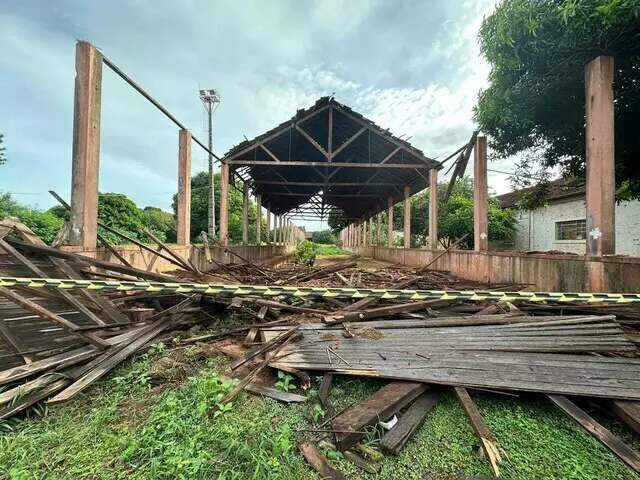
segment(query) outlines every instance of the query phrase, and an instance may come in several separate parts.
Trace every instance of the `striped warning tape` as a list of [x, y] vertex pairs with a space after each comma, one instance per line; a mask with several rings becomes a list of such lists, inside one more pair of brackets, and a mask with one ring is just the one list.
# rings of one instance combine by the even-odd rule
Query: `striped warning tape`
[[237, 296], [264, 296], [291, 295], [298, 297], [314, 297], [362, 298], [373, 297], [387, 299], [426, 300], [434, 299], [445, 300], [497, 300], [505, 302], [509, 301], [526, 300], [530, 302], [572, 302], [595, 303], [627, 303], [640, 302], [640, 294], [529, 292], [525, 291], [511, 292], [493, 291], [411, 290], [325, 287], [269, 286], [210, 284], [178, 282], [126, 281], [56, 279], [0, 277], [0, 286], [5, 287], [20, 286], [34, 288], [42, 288], [104, 290], [159, 292], [166, 293], [182, 293], [225, 294]]

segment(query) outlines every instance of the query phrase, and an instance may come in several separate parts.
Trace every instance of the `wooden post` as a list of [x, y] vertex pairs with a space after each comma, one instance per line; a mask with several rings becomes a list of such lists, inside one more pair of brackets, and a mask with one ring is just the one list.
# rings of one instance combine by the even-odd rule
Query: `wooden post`
[[411, 222], [411, 190], [409, 186], [405, 186], [404, 189], [404, 248], [410, 248]]
[[243, 196], [242, 219], [242, 243], [247, 246], [248, 243], [248, 222], [249, 200], [249, 186], [247, 182], [244, 182], [243, 187]]
[[79, 41], [76, 45], [76, 75], [75, 80], [72, 164], [71, 215], [69, 238], [69, 244], [82, 246], [84, 250], [95, 250], [97, 241], [98, 192], [99, 182], [100, 126], [102, 73], [102, 55], [89, 42]]
[[177, 241], [178, 245], [190, 245], [190, 220], [191, 198], [191, 134], [189, 130], [181, 129], [179, 133], [178, 166], [178, 184], [176, 228], [177, 232]]
[[260, 194], [256, 194], [256, 245], [261, 246], [261, 231], [262, 209], [262, 203]]
[[587, 255], [599, 255], [615, 254], [615, 169], [614, 146], [614, 101], [612, 85], [614, 80], [614, 58], [609, 56], [599, 56], [587, 64], [585, 71], [586, 103], [586, 228], [587, 237], [586, 250]]
[[482, 136], [478, 136], [474, 150], [474, 251], [488, 251], [488, 195], [487, 172], [487, 144], [486, 137]]
[[430, 185], [429, 190], [429, 228], [428, 232], [429, 236], [429, 248], [435, 251], [438, 247], [438, 206], [437, 175], [438, 171], [435, 169], [431, 169], [429, 179]]
[[229, 182], [229, 164], [223, 163], [221, 167], [220, 199], [219, 227], [220, 241], [221, 245], [227, 246], [229, 242], [228, 235], [228, 204]]
[[266, 242], [268, 246], [271, 242], [271, 212], [270, 210], [267, 206], [266, 209]]
[[387, 248], [393, 248], [393, 201], [391, 197], [388, 198], [387, 219]]
[[361, 221], [362, 229], [362, 244], [363, 248], [368, 246], [367, 237], [367, 221], [368, 220], [364, 219]]
[[379, 210], [377, 213], [376, 237], [376, 246], [381, 246], [382, 244], [382, 210]]
[[374, 242], [373, 243], [373, 239], [374, 221], [373, 216], [369, 218], [369, 237], [368, 244], [369, 246], [373, 246]]

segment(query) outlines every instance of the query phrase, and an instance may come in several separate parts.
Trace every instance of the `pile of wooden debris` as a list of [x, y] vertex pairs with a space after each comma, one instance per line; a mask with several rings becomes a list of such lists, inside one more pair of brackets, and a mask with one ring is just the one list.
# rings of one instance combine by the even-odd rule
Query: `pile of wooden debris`
[[[446, 272], [415, 270], [398, 266], [364, 270], [353, 257], [311, 268], [285, 263], [275, 268], [238, 257], [235, 265], [219, 263], [206, 274], [159, 242], [157, 251], [182, 268], [170, 276], [132, 267], [124, 258], [116, 264], [49, 247], [23, 225], [6, 220], [0, 223], [0, 277], [57, 279], [57, 288], [33, 288], [37, 282], [0, 286], [0, 420], [16, 414], [39, 402], [58, 403], [74, 397], [123, 361], [163, 338], [180, 345], [206, 344], [235, 357], [227, 373], [241, 377], [222, 403], [230, 401], [244, 390], [286, 402], [306, 401], [303, 394], [280, 391], [259, 381], [260, 373], [272, 368], [293, 375], [302, 391], [310, 384], [310, 374], [323, 376], [319, 397], [329, 417], [313, 427], [317, 441], [300, 443], [300, 450], [311, 465], [326, 478], [345, 478], [324, 458], [318, 446], [329, 445], [345, 452], [345, 457], [370, 473], [376, 471], [375, 452], [359, 443], [372, 426], [384, 430], [380, 446], [385, 453], [398, 454], [447, 388], [453, 390], [463, 407], [497, 476], [501, 460], [499, 445], [482, 418], [470, 394], [477, 389], [513, 396], [515, 391], [543, 395], [600, 440], [633, 469], [640, 472], [640, 455], [578, 406], [588, 400], [610, 409], [636, 431], [640, 433], [640, 361], [637, 357], [635, 325], [640, 318], [637, 306], [518, 300], [500, 303], [493, 300], [472, 301], [456, 297], [417, 301], [375, 297], [358, 298], [357, 289], [414, 289], [507, 291], [527, 288], [521, 285], [484, 285], [455, 278]], [[334, 375], [387, 379], [389, 383], [366, 400], [343, 411], [334, 411], [328, 399]], [[180, 287], [185, 280], [205, 282], [213, 278], [234, 283], [270, 286], [271, 295], [260, 295], [258, 287], [238, 293], [194, 293]], [[337, 287], [354, 290], [353, 299], [334, 295], [298, 295], [280, 286]], [[157, 287], [135, 292], [130, 281], [168, 282], [176, 287], [166, 293]], [[232, 313], [240, 325], [232, 329], [219, 326], [222, 310]], [[112, 289], [92, 290], [90, 280], [114, 280]], [[67, 288], [80, 279], [85, 288]]]

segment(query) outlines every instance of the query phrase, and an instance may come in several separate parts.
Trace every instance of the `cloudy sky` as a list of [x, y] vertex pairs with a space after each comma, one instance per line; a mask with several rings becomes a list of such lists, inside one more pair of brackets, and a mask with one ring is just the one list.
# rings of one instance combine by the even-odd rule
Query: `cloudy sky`
[[[73, 110], [74, 46], [77, 39], [87, 39], [149, 91], [200, 138], [206, 139], [206, 117], [198, 96], [198, 88], [216, 88], [223, 98], [214, 118], [214, 150], [221, 155], [245, 136], [253, 137], [291, 117], [297, 109], [311, 105], [318, 97], [330, 94], [396, 134], [410, 136], [412, 143], [433, 158], [443, 157], [467, 141], [473, 129], [472, 110], [479, 89], [486, 85], [488, 67], [479, 54], [477, 34], [481, 19], [492, 11], [495, 0], [335, 0], [203, 1], [124, 0], [98, 1], [45, 0], [5, 3], [0, 13], [0, 133], [4, 134], [8, 162], [0, 168], [0, 191], [14, 192], [19, 201], [45, 208], [55, 204], [46, 192], [52, 188], [69, 199]], [[165, 117], [105, 67], [103, 85], [100, 190], [125, 193], [141, 206], [154, 205], [170, 210], [171, 197], [176, 189], [177, 155], [177, 130]], [[510, 190], [506, 175], [490, 174], [490, 186], [498, 193]], [[206, 169], [206, 154], [194, 145], [193, 172]], [[509, 165], [492, 164], [491, 168], [510, 169]]]

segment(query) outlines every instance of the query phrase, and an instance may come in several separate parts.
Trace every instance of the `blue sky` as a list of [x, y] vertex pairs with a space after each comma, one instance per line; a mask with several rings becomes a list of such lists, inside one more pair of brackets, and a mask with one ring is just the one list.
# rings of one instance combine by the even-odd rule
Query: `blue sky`
[[[483, 17], [492, 11], [494, 0], [429, 0], [217, 1], [179, 1], [115, 0], [107, 1], [45, 1], [5, 2], [0, 13], [0, 133], [4, 134], [8, 162], [0, 168], [0, 191], [14, 192], [19, 201], [45, 208], [55, 204], [46, 192], [52, 188], [68, 199], [70, 187], [75, 42], [78, 38], [90, 41], [159, 100], [199, 137], [206, 140], [206, 117], [198, 96], [199, 87], [219, 89], [223, 100], [214, 116], [214, 150], [220, 155], [246, 136], [251, 138], [291, 117], [297, 109], [309, 106], [319, 97], [330, 94], [398, 135], [411, 136], [411, 142], [432, 158], [448, 154], [466, 141], [473, 130], [472, 109], [479, 89], [486, 85], [488, 68], [478, 52], [477, 30]], [[177, 179], [177, 128], [105, 67], [103, 85], [100, 190], [125, 193], [141, 206], [154, 205], [169, 210]], [[489, 185], [499, 193], [510, 190], [506, 176], [490, 173]], [[206, 169], [206, 153], [193, 145], [193, 172]], [[512, 169], [507, 163], [491, 165], [498, 169]]]

